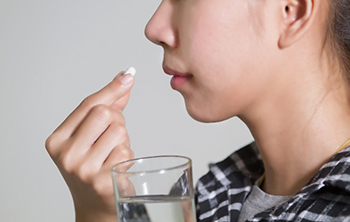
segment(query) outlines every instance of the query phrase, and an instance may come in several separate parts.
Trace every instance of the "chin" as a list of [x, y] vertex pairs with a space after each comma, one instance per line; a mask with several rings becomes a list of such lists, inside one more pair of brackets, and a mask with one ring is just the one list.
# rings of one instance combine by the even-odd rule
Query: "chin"
[[224, 115], [212, 109], [207, 109], [203, 107], [199, 108], [197, 108], [189, 106], [186, 103], [186, 109], [188, 113], [194, 120], [205, 123], [211, 123], [220, 122], [228, 119], [234, 116], [231, 115]]

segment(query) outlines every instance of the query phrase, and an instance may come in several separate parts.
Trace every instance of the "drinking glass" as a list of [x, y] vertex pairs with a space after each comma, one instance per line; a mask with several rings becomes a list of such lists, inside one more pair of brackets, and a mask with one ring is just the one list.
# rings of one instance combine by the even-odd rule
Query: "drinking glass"
[[112, 167], [112, 173], [118, 218], [120, 222], [196, 222], [195, 208], [194, 203], [194, 192], [192, 178], [191, 158], [182, 156], [167, 155], [165, 156], [158, 156], [139, 158], [126, 161], [117, 164]]

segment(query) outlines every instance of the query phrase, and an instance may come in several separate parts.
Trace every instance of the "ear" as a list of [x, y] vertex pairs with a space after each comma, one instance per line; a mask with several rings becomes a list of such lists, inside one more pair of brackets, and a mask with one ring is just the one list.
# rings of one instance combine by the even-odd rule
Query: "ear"
[[278, 45], [282, 49], [288, 47], [300, 39], [310, 28], [313, 22], [315, 15], [315, 11], [317, 10], [319, 1], [324, 1], [322, 0], [285, 0], [281, 2], [282, 20], [280, 36]]

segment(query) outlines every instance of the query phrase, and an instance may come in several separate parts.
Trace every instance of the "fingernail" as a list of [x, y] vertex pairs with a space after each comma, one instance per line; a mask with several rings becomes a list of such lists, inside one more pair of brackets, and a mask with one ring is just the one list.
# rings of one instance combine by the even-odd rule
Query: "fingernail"
[[133, 78], [132, 74], [125, 74], [121, 76], [120, 75], [120, 80], [124, 86], [130, 85], [132, 83], [133, 79]]

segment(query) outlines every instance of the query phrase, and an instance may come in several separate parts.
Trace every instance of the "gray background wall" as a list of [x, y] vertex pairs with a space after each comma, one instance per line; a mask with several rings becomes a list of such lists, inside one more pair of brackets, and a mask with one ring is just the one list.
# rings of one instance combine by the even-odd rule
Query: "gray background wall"
[[8, 222], [31, 221], [74, 221], [73, 206], [69, 191], [58, 171], [46, 152], [44, 142], [49, 135], [80, 102], [83, 98], [102, 87], [118, 73], [131, 65], [137, 68], [136, 81], [129, 104], [125, 112], [133, 150], [138, 157], [159, 154], [179, 154], [192, 157], [194, 166], [194, 179], [196, 180], [207, 171], [207, 164], [224, 158], [236, 149], [251, 141], [252, 137], [245, 126], [236, 118], [221, 123], [205, 124], [192, 120], [186, 112], [181, 95], [170, 88], [170, 77], [163, 74], [161, 67], [163, 50], [149, 42], [144, 36], [144, 27], [161, 0], [0, 0], [0, 144], [0, 221]]

